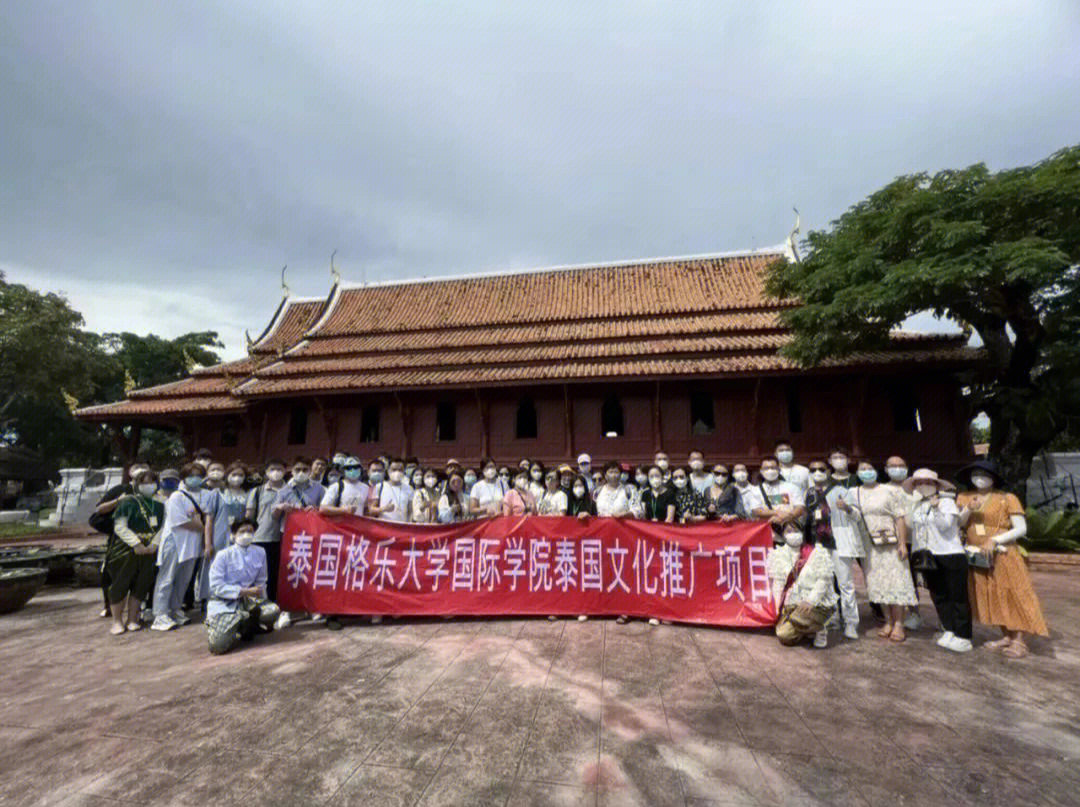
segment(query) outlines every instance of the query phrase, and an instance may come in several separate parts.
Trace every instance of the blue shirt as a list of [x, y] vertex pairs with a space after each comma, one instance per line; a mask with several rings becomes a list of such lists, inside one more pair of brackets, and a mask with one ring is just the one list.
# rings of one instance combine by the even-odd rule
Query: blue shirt
[[216, 554], [211, 565], [209, 576], [210, 599], [207, 606], [207, 617], [236, 612], [242, 588], [257, 587], [265, 589], [267, 581], [267, 566], [265, 550], [261, 547], [253, 544], [245, 548], [234, 544]]

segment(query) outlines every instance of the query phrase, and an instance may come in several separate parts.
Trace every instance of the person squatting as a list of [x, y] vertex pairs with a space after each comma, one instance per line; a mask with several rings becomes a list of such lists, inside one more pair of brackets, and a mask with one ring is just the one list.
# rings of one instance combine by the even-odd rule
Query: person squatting
[[[942, 628], [936, 644], [957, 654], [971, 651], [973, 621], [997, 627], [1003, 636], [983, 646], [1015, 659], [1028, 654], [1026, 635], [1047, 636], [1048, 630], [1017, 541], [1026, 534], [1024, 510], [1016, 496], [1005, 491], [995, 463], [983, 459], [961, 470], [956, 478], [964, 492], [927, 467], [910, 474], [903, 457], [888, 457], [883, 476], [871, 461], [853, 461], [840, 447], [804, 465], [797, 463], [790, 442], [779, 441], [773, 454], [757, 463], [707, 464], [701, 451], [690, 451], [685, 465], [674, 465], [665, 452], [657, 452], [651, 465], [610, 462], [595, 468], [588, 453], [551, 468], [524, 457], [514, 466], [486, 459], [473, 468], [449, 459], [443, 468], [426, 467], [416, 460], [381, 456], [366, 463], [342, 452], [326, 458], [297, 457], [289, 464], [275, 458], [256, 469], [235, 461], [227, 465], [202, 448], [183, 468], [155, 472], [141, 460], [127, 468], [127, 482], [108, 491], [94, 512], [95, 528], [109, 534], [103, 576], [104, 617], [111, 617], [111, 634], [140, 630], [146, 620], [153, 631], [168, 631], [188, 624], [196, 608], [203, 613], [210, 653], [223, 653], [261, 632], [288, 627], [296, 616], [281, 610], [268, 596], [277, 591], [283, 523], [291, 511], [317, 510], [329, 518], [357, 515], [403, 523], [454, 523], [501, 515], [635, 518], [672, 524], [766, 520], [776, 539], [765, 563], [778, 615], [776, 634], [781, 644], [828, 647], [830, 630], [841, 631], [847, 641], [860, 639], [860, 617], [854, 579], [859, 568], [881, 639], [898, 645], [921, 626], [916, 585], [927, 588]], [[311, 613], [310, 618], [340, 629], [340, 619]]]

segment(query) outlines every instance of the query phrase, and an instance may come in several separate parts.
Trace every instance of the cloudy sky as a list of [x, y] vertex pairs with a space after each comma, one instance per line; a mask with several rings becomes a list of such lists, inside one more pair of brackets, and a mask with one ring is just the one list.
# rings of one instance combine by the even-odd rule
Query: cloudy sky
[[1030, 163], [1080, 139], [1080, 4], [1074, 0], [931, 2], [532, 2], [179, 2], [0, 2], [0, 268], [11, 280], [67, 294], [92, 329], [176, 334], [207, 328], [219, 330], [232, 357], [242, 353], [242, 329], [262, 330], [278, 301], [280, 266], [299, 297], [327, 293], [331, 250], [347, 281], [405, 278], [639, 257], [706, 253], [772, 245], [784, 240], [798, 205], [806, 227], [820, 227], [897, 174], [986, 162], [994, 168]]

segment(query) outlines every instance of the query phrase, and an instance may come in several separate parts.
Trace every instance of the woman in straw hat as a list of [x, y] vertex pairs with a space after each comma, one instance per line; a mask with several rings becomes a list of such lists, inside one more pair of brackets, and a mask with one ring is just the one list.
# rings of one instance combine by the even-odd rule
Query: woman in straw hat
[[969, 551], [980, 553], [990, 561], [990, 568], [971, 567], [969, 574], [969, 595], [975, 621], [1000, 627], [1004, 634], [1003, 638], [986, 644], [988, 648], [1000, 650], [1008, 657], [1019, 658], [1027, 655], [1028, 649], [1024, 639], [1024, 633], [1047, 636], [1048, 629], [1024, 560], [1015, 542], [1026, 534], [1026, 521], [1022, 505], [1016, 496], [1001, 490], [1002, 481], [995, 463], [982, 459], [963, 469], [957, 477], [961, 484], [974, 490], [958, 495], [957, 505], [969, 513], [960, 521], [966, 530], [966, 538]]
[[907, 494], [918, 494], [917, 498], [906, 516], [912, 536], [912, 560], [914, 569], [922, 574], [936, 609], [943, 632], [936, 642], [940, 647], [956, 652], [969, 652], [972, 648], [972, 623], [968, 592], [968, 564], [960, 529], [961, 514], [954, 499], [942, 493], [954, 491], [954, 485], [942, 479], [932, 469], [920, 468], [901, 484]]

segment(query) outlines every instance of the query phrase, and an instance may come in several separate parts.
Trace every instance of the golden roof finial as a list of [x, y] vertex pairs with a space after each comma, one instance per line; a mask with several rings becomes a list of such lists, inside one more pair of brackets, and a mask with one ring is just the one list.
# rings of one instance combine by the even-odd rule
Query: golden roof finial
[[65, 404], [70, 413], [74, 414], [74, 413], [79, 407], [79, 401], [64, 389], [61, 389], [61, 394]]
[[124, 374], [124, 390], [125, 396], [129, 396], [132, 391], [136, 388], [136, 384], [130, 373], [129, 369], [125, 367]]

